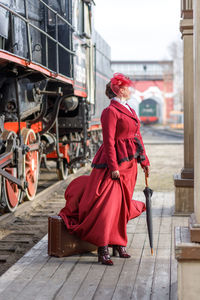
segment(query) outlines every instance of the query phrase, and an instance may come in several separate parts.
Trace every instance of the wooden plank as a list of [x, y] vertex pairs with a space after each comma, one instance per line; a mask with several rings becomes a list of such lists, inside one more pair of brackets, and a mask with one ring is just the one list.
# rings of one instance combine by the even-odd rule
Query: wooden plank
[[[117, 276], [119, 276], [117, 270], [121, 268], [120, 265], [126, 263], [126, 260], [123, 259], [122, 263], [120, 257], [113, 259], [115, 265], [111, 267], [107, 267], [102, 265], [93, 264], [82, 284], [74, 299], [78, 300], [79, 299], [93, 299], [93, 297], [98, 297], [98, 291], [96, 295], [95, 293], [96, 291], [99, 287], [103, 279], [104, 274], [106, 276], [110, 277], [110, 275], [106, 275], [103, 273], [112, 272], [113, 272], [113, 268], [115, 269], [114, 273], [115, 272]], [[128, 242], [127, 247], [129, 253], [131, 250], [130, 246], [132, 245], [134, 236], [133, 234], [136, 229], [139, 219], [138, 217], [137, 219], [133, 220], [132, 219], [129, 223], [130, 232], [132, 233], [128, 233]], [[130, 259], [126, 259], [129, 261], [129, 267], [130, 265]], [[110, 250], [110, 254], [112, 254], [111, 249], [108, 250]], [[113, 288], [115, 288], [115, 285], [113, 285]], [[117, 264], [117, 269], [116, 266], [116, 262]], [[133, 228], [130, 227], [133, 226]]]
[[[35, 300], [40, 294], [44, 286], [51, 278], [60, 266], [64, 258], [60, 258], [52, 257], [45, 263], [46, 264], [40, 265], [40, 269], [31, 280], [25, 287], [18, 295], [19, 300], [20, 299], [24, 299]], [[73, 257], [74, 261], [77, 261], [77, 257]]]
[[173, 217], [172, 220], [172, 225], [171, 232], [172, 238], [171, 249], [170, 260], [171, 258], [170, 265], [171, 265], [170, 272], [170, 300], [177, 300], [177, 262], [175, 258], [174, 251], [175, 253], [174, 246], [174, 231], [175, 229], [174, 224], [176, 221], [176, 217]]
[[157, 253], [157, 255], [155, 265], [155, 269], [153, 282], [152, 291], [152, 298], [150, 299], [163, 299], [161, 300], [169, 299], [170, 281], [170, 249], [168, 249], [158, 248]]
[[156, 217], [158, 216], [154, 217], [153, 218], [153, 234], [159, 234], [160, 230], [160, 217]]
[[[113, 268], [106, 268], [105, 272], [101, 281], [94, 295], [94, 299], [111, 299], [113, 296], [113, 299], [126, 299], [124, 298], [120, 298], [122, 294], [127, 293], [131, 294], [134, 282], [135, 275], [136, 275], [144, 243], [146, 237], [146, 233], [144, 234], [135, 233], [130, 247], [129, 246], [128, 252], [132, 257], [128, 259], [123, 259], [118, 257], [113, 259], [114, 263]], [[140, 222], [138, 222], [138, 227]], [[136, 231], [137, 233], [137, 226]]]
[[134, 288], [132, 292], [132, 299], [141, 299], [147, 300], [145, 299], [150, 299], [151, 290], [153, 274], [154, 272], [155, 256], [151, 256], [149, 249], [144, 249], [141, 260], [138, 270], [137, 276], [135, 281]]
[[146, 238], [146, 233], [141, 233], [143, 234], [137, 234], [135, 240], [134, 238], [130, 249], [129, 250], [130, 255], [131, 253], [131, 258], [126, 260], [124, 264], [120, 274], [119, 275], [119, 279], [116, 285], [112, 300], [113, 299], [117, 300], [126, 299], [131, 299], [131, 297], [135, 282], [138, 272], [142, 255], [144, 250], [144, 246]]
[[[89, 271], [79, 289], [73, 299], [76, 300], [88, 300], [92, 299], [99, 284], [102, 279], [104, 273], [107, 267], [106, 265], [100, 265], [96, 263], [93, 263]], [[113, 269], [112, 266], [109, 268]]]
[[7, 271], [0, 277], [0, 299], [4, 300], [6, 298], [2, 299], [1, 296], [1, 294], [4, 290], [8, 288], [11, 283], [26, 269], [24, 268], [28, 268], [31, 263], [36, 259], [38, 255], [43, 255], [41, 254], [46, 253], [47, 245], [47, 236], [46, 236], [29, 251], [15, 264]]
[[171, 216], [163, 216], [162, 219], [162, 221], [160, 229], [160, 233], [163, 234], [170, 234], [171, 236], [171, 225], [172, 227], [171, 220]]
[[13, 300], [14, 298], [23, 299], [29, 299], [22, 295], [21, 297], [21, 294], [24, 289], [26, 290], [28, 285], [34, 277], [35, 275], [37, 276], [38, 271], [48, 262], [49, 258], [47, 254], [42, 251], [31, 264], [31, 265], [18, 275], [15, 279], [8, 287], [7, 289], [3, 291], [0, 295], [0, 299]]
[[160, 203], [157, 203], [157, 211], [156, 218], [154, 218], [153, 223], [153, 229], [154, 233], [156, 227], [156, 235], [155, 232], [153, 236], [154, 248], [154, 254], [152, 257], [151, 255], [149, 247], [149, 239], [148, 234], [145, 243], [145, 247], [142, 253], [141, 261], [138, 270], [134, 286], [132, 293], [132, 299], [141, 299], [147, 300], [145, 299], [150, 299], [153, 277], [154, 273], [155, 259], [156, 261], [157, 246], [159, 241], [160, 233], [160, 229], [162, 220], [161, 220], [163, 209], [163, 199], [161, 199]]
[[96, 260], [96, 256], [90, 255], [86, 256], [82, 256], [78, 264], [76, 265], [59, 291], [58, 291], [53, 299], [56, 300], [60, 300], [73, 299], [76, 294], [78, 291], [84, 279], [87, 275], [92, 265], [94, 260]]
[[[170, 257], [171, 251], [171, 234], [167, 233], [163, 234], [163, 232], [166, 232], [166, 226], [169, 226], [171, 228], [172, 219], [168, 217], [166, 219], [169, 223], [167, 224], [164, 220], [172, 211], [172, 200], [171, 202], [166, 194], [163, 200], [163, 208], [161, 218], [160, 229], [157, 248], [155, 262], [154, 271], [151, 290], [151, 299], [163, 299], [161, 300], [169, 299], [170, 287], [170, 265], [171, 261]], [[163, 241], [166, 237], [167, 242]]]
[[121, 275], [122, 270], [125, 260], [118, 257], [113, 259], [114, 265], [111, 269], [111, 267], [107, 267], [103, 275], [102, 279], [99, 284], [97, 289], [94, 295], [95, 300], [102, 299], [100, 300], [105, 299], [103, 300], [111, 299], [115, 290], [115, 288], [119, 279], [120, 273]]
[[171, 233], [167, 234], [169, 233], [160, 233], [159, 237], [159, 241], [158, 248], [169, 249], [171, 249]]
[[127, 234], [130, 234], [128, 233], [133, 234], [134, 233], [136, 229], [137, 223], [133, 223], [129, 222], [127, 226]]
[[[165, 205], [166, 203], [163, 198], [163, 207], [160, 207], [160, 220], [157, 220], [158, 237], [157, 239], [155, 244], [154, 242], [155, 248], [155, 254], [152, 258], [148, 249], [145, 249], [142, 257], [141, 262], [136, 281], [133, 292], [132, 298], [137, 299], [149, 299], [151, 294], [152, 298], [153, 297], [154, 291], [152, 284], [154, 282], [155, 278], [155, 271], [157, 263], [159, 247], [168, 247], [169, 242], [163, 245], [164, 241], [164, 234], [160, 233], [162, 231], [166, 232], [162, 228], [166, 227], [166, 222], [163, 222], [163, 214], [166, 213]], [[168, 235], [168, 240], [170, 236], [172, 235]], [[161, 298], [156, 298], [159, 299], [163, 299]], [[168, 217], [168, 221], [170, 220]]]
[[61, 261], [61, 262], [60, 266], [59, 266], [51, 277], [52, 278], [45, 283], [37, 296], [37, 300], [53, 300], [56, 294], [60, 291], [66, 280], [69, 276], [73, 270], [75, 266], [79, 261], [80, 257], [78, 256], [73, 256], [69, 257], [61, 258], [56, 258]]
[[[85, 276], [84, 280], [79, 289], [74, 297], [74, 299], [92, 299], [94, 293], [105, 270], [106, 266], [104, 265], [97, 264], [97, 256], [95, 256], [96, 263], [95, 261], [91, 266], [87, 275]], [[64, 262], [60, 268], [56, 272], [52, 278], [51, 276], [51, 281], [46, 284], [40, 292], [38, 296], [37, 295], [37, 300], [46, 300], [53, 299], [54, 295], [59, 293], [59, 291], [64, 283], [66, 276], [66, 267], [64, 267], [63, 268]], [[132, 235], [130, 235], [129, 238], [129, 244], [132, 239]], [[58, 300], [61, 296], [60, 293], [58, 297]], [[67, 258], [65, 258], [66, 262], [68, 262]], [[69, 259], [73, 259], [70, 256]]]
[[[155, 253], [154, 253], [155, 255], [156, 251], [158, 240], [159, 235], [156, 233], [157, 234], [153, 234], [153, 249]], [[151, 252], [149, 240], [149, 237], [147, 233], [147, 239], [146, 237], [144, 248], [147, 249], [147, 254], [148, 252], [148, 250], [150, 254]]]
[[[175, 226], [180, 226], [184, 225], [185, 219], [189, 219], [186, 217], [174, 217], [173, 215], [172, 220], [172, 229], [171, 227], [172, 233], [171, 231], [172, 236], [171, 255], [171, 265], [170, 288], [170, 300], [177, 300], [178, 296], [177, 295], [177, 261], [175, 258], [175, 245], [174, 241], [175, 235], [174, 236]], [[180, 229], [179, 232], [179, 243], [181, 242], [180, 233]]]

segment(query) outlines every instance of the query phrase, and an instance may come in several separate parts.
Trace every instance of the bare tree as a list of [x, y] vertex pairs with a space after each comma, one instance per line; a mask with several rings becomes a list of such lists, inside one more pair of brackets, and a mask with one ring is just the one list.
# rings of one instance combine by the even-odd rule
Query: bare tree
[[169, 46], [169, 54], [173, 62], [174, 72], [173, 70], [174, 76], [174, 105], [176, 110], [183, 110], [183, 44], [181, 38], [177, 38], [177, 40], [173, 41]]

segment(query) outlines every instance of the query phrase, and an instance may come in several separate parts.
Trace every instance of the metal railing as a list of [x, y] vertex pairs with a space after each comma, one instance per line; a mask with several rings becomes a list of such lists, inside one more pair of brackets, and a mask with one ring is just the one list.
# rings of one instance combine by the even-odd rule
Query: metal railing
[[[46, 67], [48, 67], [48, 40], [50, 40], [54, 42], [56, 46], [56, 73], [59, 73], [59, 47], [63, 49], [69, 54], [70, 54], [70, 61], [72, 64], [72, 56], [76, 55], [75, 54], [75, 51], [71, 50], [73, 46], [72, 41], [72, 33], [74, 30], [74, 28], [70, 22], [64, 18], [56, 11], [47, 4], [42, 0], [36, 0], [43, 4], [45, 8], [55, 14], [55, 38], [54, 38], [49, 34], [45, 31], [31, 22], [29, 18], [29, 15], [27, 1], [29, 0], [24, 0], [25, 13], [25, 17], [4, 4], [0, 3], [0, 7], [4, 9], [9, 12], [10, 12], [12, 21], [15, 16], [21, 20], [26, 24], [27, 34], [28, 57], [28, 60], [33, 61], [32, 52], [33, 54], [33, 49], [31, 42], [31, 38], [30, 27], [34, 28], [37, 31], [44, 35], [46, 39], [46, 44], [45, 48], [46, 56]], [[70, 37], [69, 43], [70, 49], [64, 46], [58, 39], [58, 20], [60, 20], [69, 27]], [[70, 75], [72, 76], [67, 76], [71, 78], [73, 77], [73, 68], [70, 68]], [[44, 29], [47, 30], [47, 28]]]

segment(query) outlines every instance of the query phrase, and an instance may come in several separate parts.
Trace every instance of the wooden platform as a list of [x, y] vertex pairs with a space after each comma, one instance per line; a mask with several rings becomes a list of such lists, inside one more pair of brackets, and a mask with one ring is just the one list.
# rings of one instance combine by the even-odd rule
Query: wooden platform
[[[14, 299], [29, 300], [44, 300], [99, 299], [103, 300], [110, 299], [132, 299], [136, 300], [157, 299], [177, 299], [177, 263], [174, 257], [174, 226], [187, 226], [188, 222], [188, 217], [178, 217], [172, 216], [174, 205], [174, 192], [171, 193], [154, 193], [153, 198], [154, 249], [154, 256], [151, 256], [146, 227], [146, 221], [145, 214], [134, 220], [130, 221], [127, 228], [129, 240], [128, 246], [130, 255], [132, 255], [130, 259], [113, 258], [114, 266], [105, 266], [97, 263], [97, 255], [95, 252], [91, 254], [61, 258], [49, 257], [47, 254], [47, 235], [33, 248], [4, 274], [0, 278], [0, 300], [10, 300]], [[144, 196], [143, 197], [142, 193], [133, 195], [135, 199], [144, 200]]]

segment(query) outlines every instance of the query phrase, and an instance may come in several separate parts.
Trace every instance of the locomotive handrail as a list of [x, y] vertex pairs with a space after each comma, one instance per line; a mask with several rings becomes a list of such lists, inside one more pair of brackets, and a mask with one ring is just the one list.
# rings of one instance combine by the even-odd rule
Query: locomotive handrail
[[[59, 14], [58, 13], [58, 12], [53, 9], [47, 4], [42, 0], [39, 0], [41, 3], [54, 13], [59, 16], [59, 18], [69, 26], [72, 30], [73, 31], [75, 31], [75, 29], [71, 23], [69, 22]], [[24, 19], [22, 20], [26, 19], [19, 14], [14, 11], [4, 4], [0, 3], [0, 6], [6, 10], [7, 10], [13, 13], [14, 14], [16, 14], [19, 18], [20, 16]]]
[[45, 6], [54, 13], [59, 16], [60, 19], [69, 25], [69, 28], [70, 26], [72, 30], [75, 31], [75, 29], [71, 23], [70, 23], [64, 18], [59, 14], [58, 13], [57, 11], [56, 11], [47, 4], [42, 0], [38, 0], [43, 4], [45, 5], [43, 6]]
[[70, 50], [64, 46], [62, 45], [64, 44], [62, 44], [55, 39], [53, 38], [47, 33], [33, 24], [28, 21], [26, 22], [30, 24], [29, 25], [36, 29], [37, 30], [42, 33], [50, 39], [56, 43], [61, 47], [68, 52], [73, 55], [77, 55], [75, 53], [75, 51]]
[[[54, 38], [46, 32], [30, 22], [28, 18], [28, 13], [26, 4], [25, 6], [25, 11], [26, 17], [24, 17], [7, 6], [1, 3], [0, 2], [0, 7], [10, 12], [11, 14], [12, 15], [17, 17], [23, 21], [24, 21], [27, 27], [27, 35], [28, 55], [29, 53], [28, 58], [31, 61], [35, 61], [33, 60], [32, 59], [32, 49], [30, 41], [30, 33], [29, 28], [30, 26], [42, 34], [47, 38], [45, 39], [49, 39], [52, 41], [56, 44], [56, 72], [59, 73], [59, 68], [58, 47], [60, 47], [70, 54], [71, 55], [75, 56], [76, 55], [75, 51], [73, 51], [67, 48], [61, 43], [58, 40], [58, 34], [57, 34], [56, 33], [56, 38]], [[55, 14], [56, 18], [56, 32], [58, 33], [58, 29], [57, 19], [58, 17], [62, 19], [71, 29], [71, 30], [74, 28], [71, 28], [71, 24], [69, 25], [67, 21], [63, 18], [56, 12], [53, 10]], [[42, 1], [40, 0], [39, 0], [40, 2]]]
[[[28, 20], [24, 17], [11, 9], [5, 5], [1, 3], [0, 2], [0, 7], [4, 8], [4, 9], [9, 11], [12, 14], [18, 17], [40, 32], [56, 43], [66, 51], [70, 53], [72, 55], [76, 55], [75, 52], [75, 51], [70, 50], [64, 46], [57, 40], [52, 37], [47, 33], [35, 25], [29, 22], [31, 21]], [[40, 1], [42, 0], [38, 0]]]

